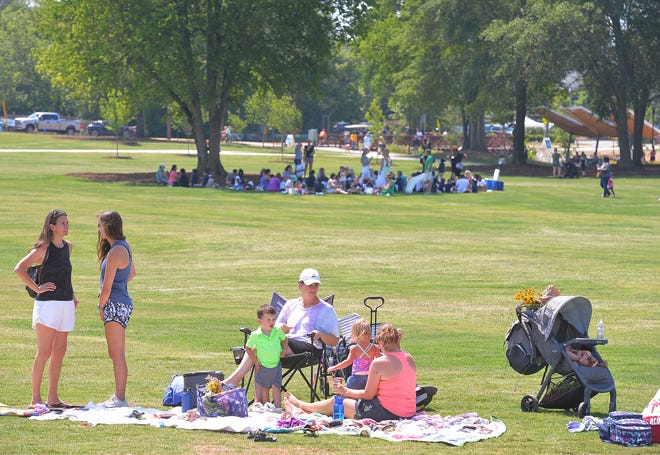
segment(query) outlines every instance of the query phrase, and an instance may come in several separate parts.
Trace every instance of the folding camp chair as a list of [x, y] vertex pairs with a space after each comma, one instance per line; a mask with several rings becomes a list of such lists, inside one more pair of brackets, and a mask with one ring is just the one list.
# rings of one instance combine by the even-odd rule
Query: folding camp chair
[[[320, 400], [329, 396], [329, 386], [327, 382], [328, 355], [326, 345], [322, 344], [319, 356], [312, 352], [305, 352], [293, 354], [282, 358], [282, 390], [286, 391], [289, 383], [296, 375], [300, 376], [310, 389], [310, 401]], [[238, 330], [244, 334], [243, 346], [231, 348], [235, 363], [239, 366], [245, 354], [245, 345], [252, 330], [243, 326]], [[286, 300], [276, 292], [273, 292], [270, 305], [275, 308], [278, 315]], [[252, 368], [248, 376], [247, 383], [244, 377], [241, 382], [241, 386], [248, 390], [254, 375], [254, 368]], [[334, 294], [322, 299], [332, 305], [334, 301]], [[310, 344], [313, 341], [310, 335]]]
[[[354, 341], [352, 338], [352, 327], [353, 323], [362, 318], [356, 313], [351, 313], [338, 319], [338, 324], [340, 339], [337, 345], [332, 349], [332, 353], [329, 362], [330, 367], [344, 360], [347, 356], [350, 348]], [[344, 369], [337, 372], [339, 376], [346, 378], [351, 374], [351, 366]]]

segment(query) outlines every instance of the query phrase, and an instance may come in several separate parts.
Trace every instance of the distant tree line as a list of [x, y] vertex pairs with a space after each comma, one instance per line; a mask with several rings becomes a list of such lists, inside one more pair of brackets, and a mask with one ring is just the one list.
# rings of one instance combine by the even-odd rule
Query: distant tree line
[[[339, 120], [399, 125], [399, 129], [451, 130], [459, 126], [466, 149], [485, 149], [484, 124], [488, 121], [516, 124], [513, 134], [513, 163], [526, 164], [524, 119], [537, 106], [568, 106], [577, 100], [600, 115], [613, 117], [619, 124], [620, 166], [640, 166], [643, 155], [642, 123], [659, 104], [660, 70], [660, 9], [656, 0], [294, 0], [145, 0], [138, 2], [126, 0], [0, 0], [0, 97], [10, 113], [25, 114], [35, 110], [49, 110], [91, 119], [118, 112], [137, 123], [143, 134], [162, 132], [166, 123], [195, 140], [199, 168], [225, 174], [221, 159], [221, 133], [229, 117], [280, 132], [305, 132], [311, 128], [329, 128]], [[634, 111], [636, 123], [632, 136], [627, 133], [627, 109]]]

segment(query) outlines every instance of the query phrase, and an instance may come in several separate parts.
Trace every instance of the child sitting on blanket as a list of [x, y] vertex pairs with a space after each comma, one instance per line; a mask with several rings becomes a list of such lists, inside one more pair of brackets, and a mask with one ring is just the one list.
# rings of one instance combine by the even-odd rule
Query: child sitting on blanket
[[255, 370], [255, 402], [263, 404], [270, 403], [268, 390], [273, 389], [273, 402], [276, 409], [281, 407], [282, 368], [280, 359], [287, 348], [287, 338], [281, 329], [275, 326], [276, 316], [276, 309], [270, 305], [262, 305], [257, 311], [259, 328], [251, 333], [246, 344], [246, 352], [253, 362]]
[[352, 372], [346, 383], [346, 387], [352, 389], [361, 390], [365, 389], [368, 376], [369, 368], [373, 359], [382, 355], [380, 349], [370, 342], [371, 334], [371, 325], [364, 319], [359, 319], [352, 324], [351, 331], [352, 338], [356, 344], [351, 347], [347, 359], [327, 369], [329, 373], [340, 370], [352, 365]]

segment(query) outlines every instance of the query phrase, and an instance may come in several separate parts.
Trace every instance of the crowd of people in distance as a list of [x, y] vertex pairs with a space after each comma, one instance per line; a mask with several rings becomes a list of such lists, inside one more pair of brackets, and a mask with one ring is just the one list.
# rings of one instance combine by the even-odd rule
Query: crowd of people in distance
[[203, 177], [200, 176], [196, 168], [190, 174], [183, 168], [179, 170], [176, 164], [171, 165], [170, 171], [167, 171], [165, 163], [161, 163], [158, 168], [155, 174], [155, 179], [157, 184], [166, 185], [171, 187], [175, 186], [184, 187], [216, 187], [215, 180], [209, 169], [206, 170]]
[[[240, 191], [262, 191], [301, 195], [306, 194], [356, 194], [390, 196], [399, 193], [422, 192], [426, 194], [437, 193], [474, 193], [488, 190], [485, 179], [464, 169], [463, 160], [468, 156], [455, 146], [449, 156], [436, 159], [431, 148], [426, 148], [420, 158], [421, 171], [413, 173], [410, 179], [424, 173], [424, 178], [409, 186], [409, 178], [400, 171], [393, 171], [391, 155], [385, 144], [378, 141], [378, 152], [371, 151], [371, 147], [364, 147], [360, 157], [361, 168], [359, 172], [349, 166], [340, 166], [336, 172], [327, 173], [324, 168], [319, 168], [318, 172], [313, 168], [314, 146], [310, 141], [304, 148], [300, 142], [295, 145], [293, 165], [288, 163], [282, 171], [274, 173], [268, 168], [262, 168], [258, 176], [247, 177], [242, 169], [234, 169], [228, 173], [224, 182], [216, 182], [208, 168], [202, 177], [195, 168], [190, 175], [183, 169], [178, 170], [176, 165], [172, 165], [168, 173], [165, 163], [161, 163], [155, 175], [157, 183], [170, 186], [224, 188]], [[447, 160], [451, 165], [449, 176], [445, 178]], [[377, 166], [372, 165], [373, 160], [377, 157]]]
[[[309, 194], [359, 194], [389, 196], [407, 191], [408, 179], [401, 171], [393, 172], [392, 161], [388, 148], [383, 148], [380, 152], [379, 166], [375, 168], [370, 164], [377, 154], [364, 147], [361, 156], [361, 169], [358, 174], [354, 168], [342, 166], [335, 172], [327, 173], [324, 167], [316, 170], [306, 165], [301, 148], [300, 158], [295, 160], [295, 167], [289, 164], [281, 172], [273, 173], [269, 168], [263, 168], [260, 173], [258, 179], [246, 181], [245, 175], [242, 169], [234, 170], [226, 176], [225, 187], [237, 190], [247, 190], [277, 192], [300, 195]], [[445, 179], [446, 167], [446, 158], [440, 158], [437, 167], [430, 149], [426, 149], [420, 159], [423, 171], [414, 173], [411, 178], [424, 172], [425, 180], [413, 186], [411, 192], [438, 193], [466, 193], [487, 191], [486, 179], [479, 175], [463, 169], [463, 159], [467, 156], [456, 147], [448, 158], [451, 164], [451, 174]]]

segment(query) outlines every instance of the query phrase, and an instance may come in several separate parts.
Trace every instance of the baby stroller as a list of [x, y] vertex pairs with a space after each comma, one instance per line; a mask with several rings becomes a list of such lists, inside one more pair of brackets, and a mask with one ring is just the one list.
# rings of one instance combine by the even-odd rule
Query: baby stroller
[[[610, 392], [609, 412], [616, 411], [616, 394], [614, 380], [608, 367], [596, 350], [596, 346], [607, 344], [607, 339], [589, 338], [587, 333], [592, 313], [591, 303], [587, 298], [580, 296], [555, 296], [540, 307], [520, 305], [516, 310], [518, 318], [510, 327], [506, 335], [507, 347], [507, 357], [512, 368], [522, 374], [533, 374], [545, 367], [540, 389], [536, 395], [525, 395], [521, 401], [521, 411], [526, 412], [537, 412], [539, 407], [551, 409], [571, 409], [577, 412], [580, 418], [590, 414], [590, 400], [595, 394]], [[577, 350], [587, 350], [598, 362], [598, 366], [584, 366], [569, 357], [569, 351]]]

